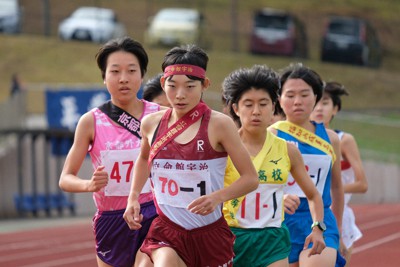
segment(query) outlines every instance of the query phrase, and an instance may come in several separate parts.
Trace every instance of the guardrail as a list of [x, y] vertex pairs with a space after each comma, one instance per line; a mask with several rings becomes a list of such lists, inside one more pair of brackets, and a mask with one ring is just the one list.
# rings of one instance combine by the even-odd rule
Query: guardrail
[[[11, 168], [15, 166], [16, 170], [8, 173], [4, 178], [13, 181], [13, 173], [16, 176], [17, 186], [13, 195], [15, 207], [20, 217], [30, 214], [34, 216], [38, 216], [40, 212], [44, 212], [47, 216], [51, 216], [54, 210], [61, 216], [66, 208], [74, 215], [76, 207], [73, 194], [65, 194], [58, 186], [58, 178], [62, 168], [61, 158], [63, 153], [63, 145], [65, 151], [65, 143], [69, 142], [72, 144], [74, 133], [68, 130], [58, 129], [35, 130], [29, 129], [1, 129], [0, 134], [2, 142], [12, 142], [14, 139], [16, 154], [15, 163], [8, 166]], [[50, 174], [51, 168], [55, 169], [55, 175]], [[7, 181], [3, 181], [2, 184], [7, 184]], [[54, 164], [49, 164], [51, 160]]]

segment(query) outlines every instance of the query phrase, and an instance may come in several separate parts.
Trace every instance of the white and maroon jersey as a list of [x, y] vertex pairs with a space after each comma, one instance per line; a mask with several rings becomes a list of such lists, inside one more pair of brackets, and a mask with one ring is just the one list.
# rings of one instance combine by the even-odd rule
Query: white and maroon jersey
[[[349, 162], [343, 159], [343, 156], [341, 159], [341, 171], [342, 181], [343, 185], [347, 184], [354, 183], [355, 179], [355, 176], [354, 171]], [[344, 195], [344, 199], [345, 205], [348, 205], [349, 201], [350, 202], [352, 194], [350, 193], [345, 193]], [[338, 135], [340, 140], [343, 138], [344, 134], [344, 132], [342, 131], [336, 131]]]
[[[93, 193], [94, 201], [98, 210], [103, 211], [121, 210], [126, 208], [127, 200], [131, 186], [131, 182], [134, 164], [140, 151], [140, 146], [141, 140], [136, 136], [123, 127], [113, 122], [107, 115], [97, 108], [91, 110], [94, 117], [95, 127], [94, 141], [89, 149], [89, 153], [91, 157], [92, 165], [94, 170], [100, 165], [104, 165], [109, 177], [109, 181], [107, 186], [99, 191]], [[157, 104], [142, 100], [144, 104], [143, 116], [137, 120], [141, 121], [145, 115], [158, 111], [161, 107]], [[146, 202], [152, 200], [152, 196], [149, 185], [143, 189], [140, 202]]]
[[[156, 201], [157, 211], [159, 215], [168, 217], [171, 221], [189, 230], [210, 224], [221, 218], [222, 214], [222, 204], [217, 207], [212, 214], [204, 216], [195, 214], [190, 212], [187, 207], [191, 202], [199, 197], [224, 188], [224, 176], [227, 159], [227, 153], [215, 151], [209, 142], [208, 133], [208, 127], [211, 114], [211, 110], [207, 110], [203, 116], [199, 130], [196, 136], [189, 142], [185, 144], [180, 144], [174, 141], [169, 142], [153, 159], [151, 173], [151, 179]], [[156, 135], [163, 134], [168, 128], [169, 113], [167, 111], [161, 120]]]

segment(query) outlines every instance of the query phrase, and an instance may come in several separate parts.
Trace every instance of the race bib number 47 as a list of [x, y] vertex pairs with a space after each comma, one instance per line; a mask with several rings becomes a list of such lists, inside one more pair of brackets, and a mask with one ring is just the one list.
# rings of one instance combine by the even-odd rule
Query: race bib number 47
[[139, 149], [135, 149], [133, 150], [111, 150], [101, 151], [102, 164], [105, 166], [105, 171], [107, 171], [109, 178], [107, 186], [105, 188], [105, 196], [128, 196], [130, 191], [131, 185], [130, 187], [133, 171], [133, 167], [139, 153]]
[[170, 170], [158, 170], [153, 173], [152, 180], [156, 197], [159, 204], [169, 205], [174, 207], [185, 208], [194, 200], [203, 195], [209, 194], [211, 191], [210, 174], [208, 170], [200, 171]]

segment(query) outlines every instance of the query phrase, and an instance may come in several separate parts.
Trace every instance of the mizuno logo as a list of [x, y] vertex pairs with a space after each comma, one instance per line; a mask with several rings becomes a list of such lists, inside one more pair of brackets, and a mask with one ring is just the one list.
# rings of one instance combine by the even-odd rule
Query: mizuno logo
[[278, 163], [282, 158], [281, 158], [277, 160], [270, 160], [270, 162], [275, 164], [276, 166]]
[[103, 252], [102, 251], [98, 251], [98, 254], [100, 254], [104, 257], [105, 257], [107, 253], [111, 252], [111, 250]]

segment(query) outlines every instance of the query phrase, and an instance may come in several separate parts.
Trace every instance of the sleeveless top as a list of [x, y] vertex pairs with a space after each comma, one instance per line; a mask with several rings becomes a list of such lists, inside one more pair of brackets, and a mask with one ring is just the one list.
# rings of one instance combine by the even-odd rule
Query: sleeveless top
[[[291, 167], [290, 159], [288, 155], [287, 145], [286, 141], [267, 131], [266, 140], [261, 150], [256, 156], [252, 158], [253, 163], [258, 173], [259, 179], [259, 185], [257, 189], [243, 197], [234, 199], [225, 203], [223, 210], [225, 218], [231, 227], [252, 228], [280, 227], [284, 217], [283, 195], [284, 189], [287, 183]], [[240, 177], [240, 176], [229, 157], [225, 175], [225, 186], [228, 186]]]
[[[343, 185], [347, 184], [354, 183], [355, 179], [355, 176], [354, 171], [349, 162], [343, 159], [343, 157], [341, 157], [341, 171], [342, 181]], [[345, 193], [344, 196], [344, 204], [346, 205], [350, 202], [352, 194], [350, 193]], [[344, 134], [344, 132], [339, 130], [335, 130], [335, 131], [338, 135], [340, 140], [343, 138]]]
[[[131, 181], [133, 172], [133, 167], [140, 150], [140, 139], [121, 126], [112, 121], [108, 116], [97, 108], [91, 109], [95, 123], [95, 131], [93, 143], [89, 149], [89, 154], [91, 158], [92, 164], [94, 170], [100, 165], [104, 165], [109, 177], [108, 185], [97, 192], [93, 192], [93, 198], [98, 211], [109, 211], [125, 209], [131, 185]], [[158, 111], [161, 107], [157, 104], [141, 100], [144, 105], [143, 115], [137, 120], [141, 120], [146, 115]], [[153, 200], [152, 199], [149, 185], [141, 191], [146, 194], [141, 195], [140, 201], [141, 203]]]
[[[160, 216], [165, 216], [173, 222], [182, 227], [188, 230], [211, 224], [221, 218], [222, 214], [222, 204], [215, 209], [213, 213], [205, 216], [195, 214], [190, 212], [187, 207], [192, 201], [203, 195], [222, 189], [224, 181], [224, 174], [227, 158], [227, 153], [215, 151], [209, 142], [208, 133], [208, 126], [212, 111], [208, 109], [203, 116], [199, 129], [195, 137], [190, 141], [184, 144], [179, 144], [173, 140], [164, 147], [155, 157], [152, 162], [151, 177], [157, 211]], [[168, 128], [168, 122], [172, 109], [168, 109], [162, 118], [156, 133], [154, 139], [163, 134]]]
[[[308, 173], [314, 184], [321, 195], [324, 203], [324, 208], [329, 208], [331, 205], [331, 196], [330, 192], [331, 184], [331, 177], [332, 157], [319, 149], [303, 142], [291, 135], [277, 129], [277, 136], [282, 138], [296, 145], [302, 155]], [[307, 199], [301, 189], [295, 182], [292, 176], [289, 173], [289, 178], [288, 185], [285, 189], [285, 193], [298, 195], [300, 198], [300, 204], [296, 212], [309, 212], [309, 207]], [[312, 121], [313, 125], [316, 127], [315, 134], [330, 144], [330, 140], [327, 132], [323, 124]]]

